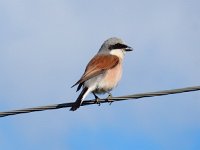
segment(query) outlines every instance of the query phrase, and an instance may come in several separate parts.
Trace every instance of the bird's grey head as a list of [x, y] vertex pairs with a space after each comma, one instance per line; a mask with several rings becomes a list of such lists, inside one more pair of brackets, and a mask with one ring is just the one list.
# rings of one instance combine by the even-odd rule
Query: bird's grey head
[[107, 39], [102, 45], [99, 51], [99, 53], [109, 53], [119, 50], [123, 53], [125, 53], [127, 51], [132, 51], [132, 48], [126, 45], [122, 40], [122, 39], [116, 37], [112, 37], [112, 38]]

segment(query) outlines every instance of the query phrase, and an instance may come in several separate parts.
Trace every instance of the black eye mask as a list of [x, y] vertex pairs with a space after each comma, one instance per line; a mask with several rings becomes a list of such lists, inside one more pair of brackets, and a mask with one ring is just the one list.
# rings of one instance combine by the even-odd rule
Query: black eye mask
[[128, 48], [128, 46], [124, 44], [116, 43], [118, 44], [111, 45], [109, 46], [109, 50], [118, 49], [124, 49]]

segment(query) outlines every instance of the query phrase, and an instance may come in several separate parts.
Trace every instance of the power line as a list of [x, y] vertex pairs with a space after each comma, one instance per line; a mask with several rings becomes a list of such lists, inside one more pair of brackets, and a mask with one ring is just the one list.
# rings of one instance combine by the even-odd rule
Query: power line
[[[194, 87], [189, 87], [177, 89], [168, 90], [153, 92], [144, 93], [129, 95], [117, 97], [109, 97], [109, 101], [108, 98], [102, 99], [99, 100], [100, 103], [108, 103], [118, 101], [133, 99], [136, 99], [148, 97], [160, 96], [174, 94], [189, 92], [196, 91], [200, 90], [200, 86], [192, 86]], [[43, 106], [31, 108], [29, 108], [17, 110], [2, 112], [0, 112], [0, 117], [2, 117], [19, 114], [24, 113], [28, 113], [37, 111], [41, 111], [53, 109], [57, 109], [69, 107], [72, 107], [73, 103], [74, 102], [69, 102], [71, 103], [54, 104], [54, 105]], [[93, 100], [84, 100], [81, 106], [96, 104], [97, 103]]]

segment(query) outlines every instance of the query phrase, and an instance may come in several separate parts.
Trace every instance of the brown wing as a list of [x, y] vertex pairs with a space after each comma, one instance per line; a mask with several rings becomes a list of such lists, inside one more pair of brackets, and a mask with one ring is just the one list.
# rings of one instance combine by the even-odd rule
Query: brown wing
[[81, 88], [82, 84], [89, 79], [90, 79], [96, 76], [105, 72], [105, 71], [114, 67], [119, 63], [119, 58], [117, 56], [113, 55], [109, 55], [101, 54], [102, 55], [97, 55], [91, 59], [91, 60], [88, 64], [83, 75], [82, 76], [72, 87], [73, 87], [79, 84], [78, 89], [77, 87], [77, 91]]

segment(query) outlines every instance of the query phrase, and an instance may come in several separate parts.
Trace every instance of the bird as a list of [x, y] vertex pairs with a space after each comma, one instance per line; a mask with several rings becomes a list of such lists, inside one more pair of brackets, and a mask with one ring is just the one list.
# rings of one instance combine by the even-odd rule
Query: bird
[[71, 109], [70, 107], [70, 111], [74, 111], [78, 109], [88, 94], [92, 93], [96, 99], [96, 103], [100, 103], [98, 101], [99, 97], [95, 94], [100, 94], [109, 93], [111, 96], [110, 92], [112, 89], [116, 87], [121, 78], [122, 74], [122, 64], [124, 57], [125, 53], [133, 50], [133, 48], [125, 44], [122, 39], [115, 37], [111, 37], [104, 42], [95, 56], [89, 61], [83, 74], [79, 80], [71, 87], [73, 87], [78, 85], [77, 90], [78, 92], [82, 87], [82, 90], [79, 95], [75, 102], [73, 103]]

